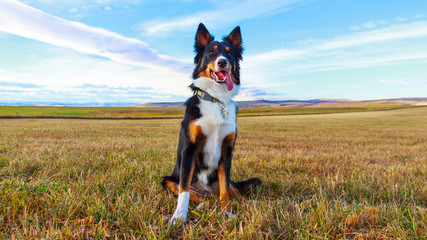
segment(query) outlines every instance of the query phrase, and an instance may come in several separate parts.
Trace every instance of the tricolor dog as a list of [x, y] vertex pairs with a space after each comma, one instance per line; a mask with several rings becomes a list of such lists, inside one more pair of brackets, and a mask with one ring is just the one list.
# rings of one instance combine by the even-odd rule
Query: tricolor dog
[[238, 93], [240, 85], [240, 69], [239, 62], [242, 58], [242, 40], [240, 27], [236, 27], [233, 31], [220, 42], [216, 41], [203, 24], [199, 24], [195, 38], [195, 56], [194, 61], [196, 65], [193, 74], [193, 80], [190, 87], [195, 94], [185, 102], [186, 109], [180, 132], [176, 163], [172, 175], [163, 177], [161, 185], [179, 196], [176, 210], [171, 219], [170, 223], [185, 222], [187, 218], [189, 200], [199, 203], [205, 202], [208, 197], [214, 195], [219, 196], [222, 209], [226, 215], [231, 216], [231, 207], [229, 203], [230, 196], [237, 198], [249, 191], [252, 187], [261, 183], [257, 177], [245, 181], [237, 182], [230, 181], [230, 175], [232, 155], [237, 134], [236, 115], [237, 107], [232, 98]]

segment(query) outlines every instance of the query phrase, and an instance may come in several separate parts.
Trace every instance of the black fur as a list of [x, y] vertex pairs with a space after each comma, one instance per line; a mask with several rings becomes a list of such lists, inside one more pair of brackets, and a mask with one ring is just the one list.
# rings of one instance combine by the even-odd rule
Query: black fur
[[[193, 143], [189, 140], [188, 133], [189, 126], [190, 122], [199, 118], [202, 116], [199, 109], [198, 104], [201, 102], [197, 96], [193, 96], [187, 100], [185, 104], [186, 108], [184, 119], [181, 123], [181, 130], [179, 135], [179, 139], [176, 163], [173, 172], [171, 176], [174, 180], [180, 180], [181, 173], [188, 173], [191, 169], [191, 162], [195, 159], [203, 159], [202, 151], [195, 151], [204, 146], [200, 146], [200, 143]], [[196, 162], [196, 166], [195, 171], [193, 174], [193, 178], [192, 182], [196, 179], [198, 170], [197, 164], [200, 168], [200, 163]], [[187, 180], [183, 179], [182, 185], [185, 186]], [[182, 161], [188, 161], [184, 164], [182, 164]], [[199, 154], [199, 156], [196, 158], [195, 154]], [[182, 170], [182, 167], [187, 168]]]

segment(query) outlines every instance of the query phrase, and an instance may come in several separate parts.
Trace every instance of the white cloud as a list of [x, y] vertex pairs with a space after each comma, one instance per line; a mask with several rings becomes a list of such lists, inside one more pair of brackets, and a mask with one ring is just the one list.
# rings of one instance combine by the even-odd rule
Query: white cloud
[[94, 104], [119, 105], [138, 104], [148, 101], [175, 101], [180, 100], [182, 96], [168, 93], [160, 95], [153, 89], [142, 87], [114, 87], [106, 85], [101, 85], [85, 84], [66, 88], [54, 89], [44, 86], [39, 86], [32, 84], [19, 84], [12, 82], [0, 82], [0, 90], [2, 94], [0, 97], [0, 104], [38, 104], [42, 103], [71, 104]]
[[[167, 73], [150, 69], [146, 69], [118, 63], [98, 58], [90, 58], [84, 55], [67, 51], [60, 51], [53, 57], [41, 57], [31, 65], [26, 65], [22, 72], [12, 72], [0, 69], [0, 102], [57, 102], [64, 103], [83, 102], [114, 103], [118, 102], [127, 103], [140, 103], [156, 101], [178, 101], [190, 96], [191, 92], [187, 86], [191, 83], [189, 76], [175, 73]], [[28, 75], [24, 72], [32, 72]]]
[[127, 38], [115, 33], [103, 29], [91, 27], [81, 23], [65, 20], [38, 10], [19, 2], [11, 0], [2, 0], [0, 3], [0, 31], [9, 33], [28, 38], [33, 39], [57, 46], [69, 48], [79, 52], [105, 57], [118, 62], [161, 70], [187, 74], [191, 71], [192, 63], [170, 57], [159, 53], [155, 50], [150, 48], [146, 43], [136, 39]]
[[73, 8], [69, 10], [70, 13], [74, 13], [78, 12], [78, 9], [77, 8]]
[[375, 28], [380, 26], [385, 25], [388, 23], [386, 20], [378, 20], [376, 21], [369, 21], [364, 23], [360, 25], [357, 25], [349, 27], [349, 30], [355, 31], [363, 29], [370, 29]]
[[192, 14], [173, 19], [163, 20], [152, 20], [139, 24], [139, 28], [144, 34], [149, 35], [167, 34], [173, 31], [179, 30], [192, 29], [199, 23], [202, 22], [213, 28], [217, 27], [226, 23], [231, 23], [256, 17], [276, 14], [288, 10], [295, 4], [307, 0], [272, 0], [268, 1], [250, 0], [246, 0], [244, 1], [236, 1], [221, 3], [216, 3], [217, 9]]
[[397, 16], [396, 21], [403, 22], [408, 20], [408, 18], [398, 17]]
[[[377, 44], [385, 45], [385, 43], [396, 42], [402, 40], [407, 40], [427, 37], [427, 22], [425, 21], [390, 26], [384, 28], [354, 33], [326, 40], [322, 40], [312, 41], [301, 46], [291, 49], [277, 49], [264, 53], [244, 57], [246, 61], [263, 62], [269, 63], [269, 62], [294, 60], [310, 58], [328, 55], [335, 55], [334, 51], [349, 49]], [[375, 52], [375, 48], [370, 50]]]
[[15, 72], [7, 71], [3, 69], [0, 69], [0, 79], [4, 81], [10, 81], [8, 80], [18, 78], [22, 79], [27, 80], [33, 76], [32, 74], [26, 73], [19, 73]]
[[351, 86], [352, 89], [362, 89], [366, 88], [366, 86], [362, 84], [359, 84]]
[[113, 9], [109, 6], [105, 6], [104, 9], [104, 10], [109, 11]]
[[379, 20], [377, 21], [372, 21], [366, 22], [361, 25], [361, 27], [358, 27], [358, 29], [363, 28], [368, 28], [366, 29], [373, 28], [374, 28], [380, 25], [384, 25], [387, 24], [387, 21], [383, 20]]
[[372, 28], [376, 27], [376, 23], [373, 21], [368, 21], [370, 22], [365, 22], [367, 23], [362, 24], [363, 28]]
[[426, 84], [427, 82], [427, 78], [403, 78], [399, 79], [382, 79], [378, 81], [383, 84], [401, 85], [405, 86], [409, 85], [422, 84]]
[[376, 25], [386, 25], [387, 23], [387, 21], [383, 20], [379, 20], [375, 22], [378, 24]]
[[[88, 4], [96, 5], [117, 4], [140, 4], [140, 3], [145, 0], [61, 0], [60, 2], [62, 6], [67, 6], [74, 5], [72, 6], [81, 5], [90, 5]], [[22, 2], [30, 4], [39, 3], [45, 4], [48, 5], [53, 5], [58, 4], [58, 0], [21, 0]]]

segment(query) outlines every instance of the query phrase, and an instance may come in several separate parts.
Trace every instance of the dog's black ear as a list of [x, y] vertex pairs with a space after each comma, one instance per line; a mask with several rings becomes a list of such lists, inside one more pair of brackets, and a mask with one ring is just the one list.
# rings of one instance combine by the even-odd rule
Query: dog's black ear
[[195, 47], [196, 51], [198, 51], [202, 49], [208, 45], [214, 38], [209, 32], [203, 23], [200, 23], [198, 27], [197, 32], [195, 38]]
[[240, 28], [238, 25], [237, 27], [233, 29], [229, 35], [225, 37], [223, 37], [223, 41], [230, 43], [233, 47], [235, 52], [235, 56], [237, 60], [242, 60], [243, 47], [242, 46], [242, 38]]
[[229, 35], [222, 40], [230, 42], [232, 46], [236, 49], [242, 49], [242, 38], [240, 28], [238, 25], [237, 27], [233, 29]]

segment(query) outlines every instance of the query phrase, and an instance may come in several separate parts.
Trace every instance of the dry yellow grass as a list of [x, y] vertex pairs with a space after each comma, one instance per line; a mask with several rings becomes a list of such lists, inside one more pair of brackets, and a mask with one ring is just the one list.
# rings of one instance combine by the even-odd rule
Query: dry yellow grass
[[166, 225], [175, 208], [176, 197], [162, 190], [159, 183], [161, 176], [171, 173], [175, 159], [180, 120], [85, 120], [39, 119], [0, 120], [0, 238], [49, 238], [53, 239], [120, 238], [194, 238], [198, 239], [225, 238], [258, 239], [262, 238], [285, 239], [422, 239], [427, 236], [427, 108], [412, 108], [393, 111], [294, 116], [238, 118], [239, 129], [232, 169], [232, 180], [241, 180], [250, 177], [261, 177], [263, 185], [240, 202], [234, 201], [232, 205], [236, 218], [230, 220], [222, 219], [217, 199], [212, 199], [209, 205], [200, 210], [195, 210], [196, 204], [190, 204], [189, 221], [184, 225], [173, 229]]

